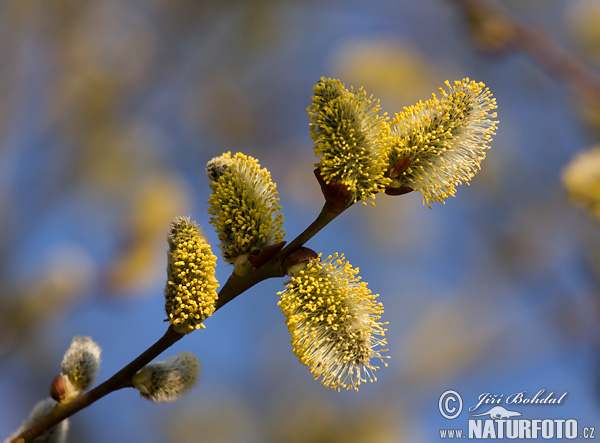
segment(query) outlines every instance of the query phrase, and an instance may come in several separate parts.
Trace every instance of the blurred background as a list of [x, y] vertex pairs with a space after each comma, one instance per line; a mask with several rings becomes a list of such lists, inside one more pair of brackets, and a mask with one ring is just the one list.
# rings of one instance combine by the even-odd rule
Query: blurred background
[[[390, 114], [431, 95], [446, 81], [467, 77], [487, 84], [498, 101], [499, 129], [480, 173], [454, 197], [429, 209], [416, 192], [400, 197], [378, 196], [375, 207], [355, 205], [306, 245], [326, 255], [342, 251], [386, 307], [383, 320], [389, 322], [389, 367], [377, 371], [378, 382], [361, 386], [360, 391], [337, 393], [318, 384], [294, 356], [276, 294], [284, 280], [263, 282], [215, 314], [206, 327], [169, 348], [164, 358], [185, 350], [194, 352], [203, 363], [202, 380], [184, 399], [172, 404], [151, 404], [129, 389], [104, 398], [72, 418], [69, 442], [438, 442], [440, 428], [466, 428], [467, 412], [450, 422], [438, 412], [438, 397], [449, 388], [460, 392], [467, 409], [481, 393], [569, 392], [562, 406], [517, 406], [524, 418], [576, 418], [581, 426], [599, 426], [600, 223], [569, 201], [560, 177], [567, 163], [599, 141], [599, 100], [589, 82], [539, 59], [545, 55], [519, 29], [538, 28], [571, 53], [574, 60], [600, 74], [600, 4], [595, 0], [505, 0], [507, 17], [451, 0], [302, 1], [78, 0], [8, 0], [0, 3], [0, 380], [0, 437], [9, 436], [47, 392], [73, 335], [89, 335], [104, 349], [99, 381], [104, 381], [163, 334], [166, 234], [173, 216], [190, 215], [203, 227], [216, 252], [217, 237], [208, 221], [206, 161], [228, 150], [257, 157], [278, 185], [288, 242], [317, 216], [323, 201], [312, 171], [315, 162], [306, 111], [315, 82], [326, 75], [375, 95]], [[232, 269], [220, 259], [216, 274], [223, 285]]]

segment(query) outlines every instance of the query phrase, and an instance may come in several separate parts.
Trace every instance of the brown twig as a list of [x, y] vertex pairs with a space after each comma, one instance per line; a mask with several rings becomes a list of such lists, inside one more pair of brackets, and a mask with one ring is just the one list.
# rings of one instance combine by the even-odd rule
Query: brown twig
[[600, 103], [600, 75], [584, 64], [565, 48], [561, 46], [542, 30], [520, 20], [515, 17], [497, 3], [484, 0], [451, 0], [460, 7], [472, 26], [481, 26], [487, 21], [495, 21], [502, 24], [507, 34], [505, 37], [506, 47], [518, 47], [528, 53], [544, 67], [550, 73], [563, 81], [572, 90], [583, 98], [595, 104]]
[[[131, 379], [136, 373], [176, 342], [183, 338], [184, 334], [179, 334], [170, 326], [164, 335], [138, 357], [103, 383], [66, 404], [59, 404], [46, 416], [24, 431], [11, 442], [16, 443], [29, 442], [62, 421], [114, 391], [131, 386]], [[271, 278], [285, 276], [282, 265], [287, 255], [301, 247], [311, 238], [336, 217], [339, 213], [333, 213], [327, 210], [325, 206], [313, 223], [270, 260], [261, 266], [242, 276], [232, 274], [219, 292], [219, 296], [215, 305], [215, 311], [219, 309], [232, 300], [261, 281]]]
[[110, 378], [95, 388], [85, 393], [68, 403], [64, 404], [57, 404], [55, 408], [46, 416], [24, 431], [16, 438], [13, 441], [29, 442], [65, 419], [110, 393], [123, 388], [131, 386], [131, 377], [165, 350], [183, 337], [183, 335], [176, 332], [170, 326], [164, 335], [156, 342], [134, 360], [119, 371]]

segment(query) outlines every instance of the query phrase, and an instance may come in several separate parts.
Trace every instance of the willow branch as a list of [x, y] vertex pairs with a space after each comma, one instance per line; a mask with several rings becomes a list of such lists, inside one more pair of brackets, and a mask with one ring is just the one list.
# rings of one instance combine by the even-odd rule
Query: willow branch
[[341, 212], [337, 213], [330, 211], [326, 203], [317, 217], [307, 228], [270, 260], [263, 265], [242, 276], [232, 274], [219, 293], [219, 296], [215, 304], [215, 310], [217, 310], [239, 295], [258, 283], [270, 278], [285, 276], [285, 272], [282, 266], [285, 259], [288, 255], [301, 247], [339, 215]]
[[494, 18], [498, 19], [512, 28], [512, 37], [510, 42], [528, 53], [553, 75], [565, 82], [566, 85], [583, 98], [594, 103], [600, 102], [600, 76], [567, 50], [556, 42], [542, 30], [531, 25], [520, 21], [498, 4], [487, 1], [477, 0], [452, 0], [463, 12], [467, 18], [478, 21]]
[[[162, 337], [134, 360], [103, 383], [66, 404], [58, 404], [49, 414], [21, 433], [12, 443], [29, 442], [62, 421], [114, 391], [131, 386], [131, 379], [140, 370], [167, 349], [182, 338], [186, 334], [178, 334], [171, 325]], [[286, 247], [265, 264], [241, 276], [232, 274], [219, 292], [218, 298], [215, 304], [215, 311], [263, 280], [276, 277], [283, 277], [285, 273], [282, 266], [286, 256], [302, 246], [341, 213], [332, 212], [326, 203], [314, 221]]]
[[68, 403], [64, 404], [57, 404], [49, 414], [21, 433], [13, 442], [29, 442], [54, 426], [60, 422], [112, 392], [127, 387], [131, 387], [131, 378], [141, 369], [149, 363], [156, 357], [183, 337], [184, 335], [174, 331], [170, 326], [162, 337], [134, 360], [97, 387], [85, 393]]
[[339, 215], [328, 210], [326, 206], [324, 206], [317, 218], [295, 239], [281, 251], [281, 262], [290, 253], [304, 245], [307, 242], [322, 229]]

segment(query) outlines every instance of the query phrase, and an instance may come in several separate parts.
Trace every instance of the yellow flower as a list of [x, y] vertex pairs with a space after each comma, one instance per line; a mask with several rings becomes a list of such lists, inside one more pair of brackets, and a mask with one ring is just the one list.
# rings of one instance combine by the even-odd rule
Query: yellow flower
[[282, 308], [290, 334], [294, 352], [302, 363], [309, 367], [315, 378], [320, 380], [325, 386], [338, 390], [342, 388], [358, 390], [360, 384], [367, 381], [377, 381], [374, 373], [379, 367], [370, 362], [374, 358], [385, 362], [382, 354], [388, 350], [379, 348], [386, 345], [384, 324], [378, 321], [383, 311], [383, 306], [375, 301], [377, 295], [372, 295], [366, 284], [357, 277], [358, 269], [353, 269], [349, 263], [344, 261], [344, 256], [336, 254], [322, 261], [320, 256], [310, 260], [302, 267], [293, 273], [284, 291], [277, 294], [281, 296], [278, 305]]
[[167, 269], [168, 277], [165, 289], [165, 308], [169, 321], [175, 328], [176, 332], [184, 334], [206, 326], [201, 323], [215, 311], [214, 304], [218, 297], [216, 289], [220, 286], [215, 278], [216, 256], [212, 254], [210, 246], [203, 236], [198, 226], [187, 218], [178, 217], [172, 222], [171, 231], [168, 239], [169, 245]]
[[384, 190], [390, 181], [384, 174], [388, 168], [384, 148], [389, 132], [385, 119], [377, 114], [380, 108], [377, 100], [367, 96], [365, 91], [361, 88], [355, 92], [347, 90], [339, 80], [321, 78], [314, 87], [312, 104], [308, 109], [310, 120], [310, 133], [315, 143], [314, 148], [315, 155], [321, 158], [317, 165], [325, 182], [335, 181], [344, 185], [353, 193], [354, 201], [371, 197]]
[[233, 264], [238, 257], [246, 256], [255, 251], [282, 241], [284, 237], [283, 220], [278, 202], [276, 187], [266, 169], [261, 169], [258, 160], [237, 152], [233, 157], [228, 152], [209, 161], [207, 165], [207, 174], [211, 182], [212, 193], [208, 201], [209, 205], [210, 223], [215, 227], [219, 237], [223, 258]]
[[[453, 83], [446, 82], [447, 91], [440, 87], [441, 98], [434, 94], [432, 99], [406, 108], [394, 118], [391, 124], [393, 140], [389, 153], [389, 163], [393, 182], [390, 187], [405, 187], [419, 191], [428, 204], [455, 195], [457, 185], [468, 182], [478, 170], [497, 128], [496, 113], [491, 111], [497, 108], [496, 101], [484, 84], [471, 81], [467, 78]], [[408, 158], [411, 160], [407, 169], [394, 173], [393, 166]]]
[[590, 211], [595, 217], [600, 219], [600, 146], [596, 146], [586, 151], [581, 153], [563, 170], [562, 179], [570, 199], [576, 204]]

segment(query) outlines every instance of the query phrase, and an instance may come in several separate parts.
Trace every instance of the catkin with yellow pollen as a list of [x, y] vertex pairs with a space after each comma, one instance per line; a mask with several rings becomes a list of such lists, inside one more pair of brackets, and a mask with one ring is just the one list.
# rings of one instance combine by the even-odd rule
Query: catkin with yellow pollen
[[210, 246], [203, 236], [198, 226], [187, 218], [177, 217], [172, 223], [170, 234], [168, 238], [169, 247], [167, 271], [168, 275], [165, 290], [165, 309], [169, 321], [174, 327], [175, 331], [184, 334], [189, 333], [205, 326], [201, 323], [215, 311], [215, 302], [218, 298], [217, 289], [219, 285], [215, 277], [216, 257], [212, 252]]
[[328, 184], [333, 181], [343, 184], [353, 193], [354, 201], [367, 199], [384, 190], [391, 181], [384, 176], [387, 169], [387, 160], [384, 148], [389, 132], [385, 117], [377, 114], [380, 108], [377, 100], [367, 96], [365, 91], [361, 88], [356, 91], [346, 89], [338, 79], [321, 78], [314, 87], [312, 104], [308, 109], [310, 120], [310, 134], [314, 141], [314, 153], [321, 160], [317, 165], [324, 180]]
[[392, 141], [389, 150], [389, 163], [390, 167], [403, 159], [410, 158], [409, 166], [394, 178], [390, 187], [404, 187], [416, 190], [422, 194], [424, 202], [428, 204], [434, 201], [442, 201], [447, 197], [455, 195], [457, 185], [468, 182], [478, 171], [497, 127], [496, 114], [493, 110], [497, 108], [496, 101], [483, 83], [474, 82], [467, 78], [453, 83], [446, 82], [447, 91], [440, 87], [440, 98], [433, 94], [433, 98], [406, 108], [391, 121]]
[[233, 263], [253, 252], [282, 241], [284, 237], [283, 220], [278, 202], [276, 187], [268, 171], [260, 166], [257, 160], [240, 152], [233, 155], [228, 152], [209, 161], [207, 165], [207, 175], [211, 181], [210, 186], [213, 191], [208, 201], [209, 207], [208, 213], [212, 215], [210, 222], [215, 228], [221, 242], [219, 246], [223, 257], [228, 263]]
[[377, 295], [370, 292], [366, 283], [359, 280], [357, 268], [353, 269], [343, 256], [336, 254], [321, 261], [321, 255], [315, 259], [311, 259], [294, 272], [284, 291], [277, 294], [281, 296], [279, 304], [285, 316], [294, 351], [300, 362], [309, 367], [315, 378], [320, 380], [322, 384], [335, 390], [346, 389], [358, 390], [359, 385], [367, 381], [377, 381], [374, 373], [379, 367], [372, 363], [373, 359], [381, 361], [386, 366], [384, 353], [388, 350], [381, 348], [386, 345], [384, 324], [379, 321], [384, 307], [376, 301]]

